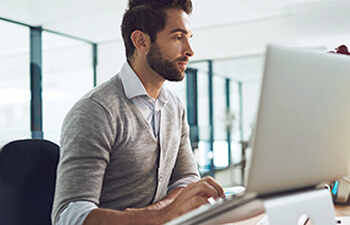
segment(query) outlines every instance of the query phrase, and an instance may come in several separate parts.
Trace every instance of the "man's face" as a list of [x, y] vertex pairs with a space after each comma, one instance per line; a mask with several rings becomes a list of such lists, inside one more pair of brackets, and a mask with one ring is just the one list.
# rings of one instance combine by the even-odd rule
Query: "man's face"
[[147, 61], [150, 67], [160, 75], [166, 79], [170, 81], [181, 81], [184, 77], [184, 72], [189, 59], [194, 53], [190, 45], [189, 40], [192, 36], [192, 32], [189, 23], [189, 17], [184, 11], [176, 9], [171, 9], [166, 11], [168, 16], [166, 25], [165, 29], [158, 33], [156, 41], [152, 43], [147, 56]]

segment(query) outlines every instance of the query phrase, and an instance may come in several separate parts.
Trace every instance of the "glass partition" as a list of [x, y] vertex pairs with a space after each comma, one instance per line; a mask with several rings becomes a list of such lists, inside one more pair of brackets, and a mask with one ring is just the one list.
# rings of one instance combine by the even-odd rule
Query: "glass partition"
[[210, 149], [210, 134], [209, 111], [209, 97], [208, 99], [209, 94], [208, 85], [209, 85], [208, 78], [208, 67], [207, 62], [202, 62], [204, 63], [199, 63], [191, 64], [191, 68], [194, 68], [198, 70], [197, 75], [197, 84], [198, 100], [197, 98], [198, 104], [198, 139], [199, 137], [198, 149], [196, 153], [199, 167], [203, 173], [209, 170], [210, 166], [210, 162], [212, 155]]
[[29, 41], [29, 28], [0, 20], [0, 29], [1, 33], [0, 38], [0, 91], [0, 146], [14, 139], [29, 138], [31, 137], [30, 128], [30, 100], [31, 96], [30, 91], [30, 78], [29, 74], [30, 66], [30, 59], [29, 50], [30, 46]]
[[[209, 61], [195, 62], [191, 62], [189, 68], [197, 69], [198, 73], [197, 85], [198, 91], [198, 116], [199, 136], [198, 151], [196, 154], [200, 171], [204, 174], [208, 173], [211, 168], [218, 170], [227, 168], [230, 166], [241, 166], [243, 152], [242, 148], [250, 138], [251, 133], [257, 108], [260, 89], [261, 77], [263, 65], [263, 57], [259, 55], [255, 56], [225, 59], [212, 61], [212, 78], [213, 86], [210, 92], [209, 77]], [[209, 100], [209, 93], [212, 93], [212, 106]], [[212, 125], [209, 118], [213, 118]], [[209, 115], [211, 111], [213, 115]], [[213, 140], [210, 139], [213, 135]]]
[[42, 82], [43, 88], [43, 124], [44, 138], [51, 140], [58, 144], [62, 122], [65, 116], [74, 103], [80, 99], [86, 92], [93, 88], [92, 46], [88, 43], [44, 31], [42, 34], [43, 50], [43, 68], [42, 72], [43, 76]]
[[227, 126], [230, 119], [227, 113], [226, 96], [226, 78], [214, 73], [213, 80], [213, 114], [214, 122], [213, 120], [214, 132], [213, 154], [214, 160], [214, 168], [224, 168], [229, 166], [229, 158], [227, 138]]

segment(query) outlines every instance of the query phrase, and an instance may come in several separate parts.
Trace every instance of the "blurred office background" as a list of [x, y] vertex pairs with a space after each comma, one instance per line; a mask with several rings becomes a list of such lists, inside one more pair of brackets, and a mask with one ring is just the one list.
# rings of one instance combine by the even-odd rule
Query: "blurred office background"
[[[195, 55], [189, 64], [186, 79], [179, 83], [165, 83], [166, 86], [177, 93], [187, 107], [192, 143], [202, 174], [215, 176], [224, 186], [241, 184], [245, 175], [241, 169], [249, 152], [246, 147], [251, 134], [258, 103], [260, 86], [264, 63], [265, 45], [271, 43], [309, 48], [325, 51], [335, 48], [340, 44], [350, 44], [350, 1], [344, 0], [193, 0], [194, 10], [190, 20], [194, 35], [192, 42]], [[59, 143], [60, 129], [64, 117], [73, 104], [87, 91], [116, 74], [125, 60], [124, 47], [120, 32], [121, 18], [126, 6], [126, 0], [0, 0], [0, 146], [12, 140], [26, 138], [44, 138]]]

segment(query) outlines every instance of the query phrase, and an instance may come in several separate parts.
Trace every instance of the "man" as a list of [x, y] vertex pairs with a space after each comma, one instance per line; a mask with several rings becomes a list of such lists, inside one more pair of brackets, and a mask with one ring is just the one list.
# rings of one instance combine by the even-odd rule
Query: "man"
[[178, 97], [162, 86], [165, 80], [182, 81], [189, 58], [194, 54], [189, 42], [192, 32], [189, 23], [189, 15], [192, 10], [191, 0], [130, 0], [128, 9], [123, 16], [122, 33], [126, 48], [127, 61], [117, 75], [84, 96], [71, 110], [66, 117], [62, 128], [61, 147], [61, 156], [57, 172], [56, 190], [52, 216], [53, 224], [67, 225], [82, 224], [86, 225], [133, 224], [162, 224], [206, 203], [208, 198], [224, 197], [222, 187], [211, 178], [200, 179], [189, 141], [189, 130], [184, 109]]

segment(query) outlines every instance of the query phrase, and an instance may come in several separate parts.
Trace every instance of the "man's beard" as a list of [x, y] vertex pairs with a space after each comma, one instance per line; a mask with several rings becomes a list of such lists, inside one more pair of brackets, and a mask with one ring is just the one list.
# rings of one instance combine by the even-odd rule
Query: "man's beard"
[[167, 80], [172, 81], [179, 81], [183, 80], [184, 76], [184, 71], [182, 71], [176, 66], [176, 62], [181, 61], [188, 61], [188, 57], [182, 57], [178, 58], [173, 61], [170, 61], [164, 58], [159, 48], [156, 43], [152, 43], [149, 52], [147, 56], [147, 61], [150, 67], [151, 68], [156, 72]]

